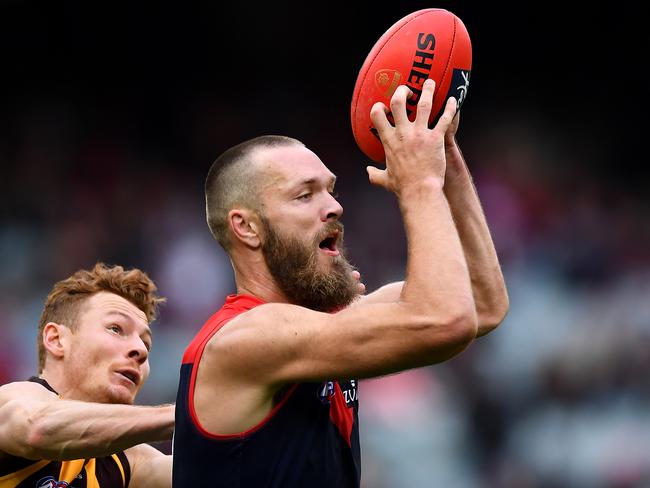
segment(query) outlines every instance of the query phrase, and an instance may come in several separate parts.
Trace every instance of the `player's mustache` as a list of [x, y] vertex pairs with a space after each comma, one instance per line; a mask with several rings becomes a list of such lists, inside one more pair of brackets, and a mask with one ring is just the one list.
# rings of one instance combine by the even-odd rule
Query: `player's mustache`
[[333, 221], [327, 223], [320, 233], [316, 236], [316, 242], [319, 243], [336, 231], [338, 231], [339, 235], [337, 241], [341, 243], [344, 233], [344, 225], [337, 221]]

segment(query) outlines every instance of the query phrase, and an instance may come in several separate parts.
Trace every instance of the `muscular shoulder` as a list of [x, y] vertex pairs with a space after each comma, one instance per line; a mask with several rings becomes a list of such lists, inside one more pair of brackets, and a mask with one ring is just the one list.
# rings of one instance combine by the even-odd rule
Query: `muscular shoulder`
[[264, 346], [265, 353], [271, 353], [275, 350], [283, 350], [285, 346], [293, 343], [297, 340], [302, 340], [309, 330], [328, 319], [329, 314], [318, 312], [296, 305], [280, 303], [269, 303], [258, 306], [235, 317], [225, 324], [209, 341], [205, 351], [208, 356], [218, 356], [221, 361], [227, 361], [231, 356], [238, 360], [250, 354], [259, 355], [259, 347]]
[[0, 404], [16, 399], [50, 400], [57, 399], [58, 396], [45, 388], [40, 384], [28, 381], [19, 381], [10, 383], [0, 386]]
[[257, 333], [263, 329], [268, 331], [279, 327], [282, 328], [292, 324], [299, 320], [303, 320], [308, 317], [314, 320], [318, 320], [318, 317], [327, 317], [328, 314], [311, 310], [301, 306], [291, 304], [279, 303], [268, 303], [256, 307], [238, 315], [224, 325], [219, 332], [223, 337], [232, 335], [236, 337], [241, 334], [249, 332], [253, 332]]

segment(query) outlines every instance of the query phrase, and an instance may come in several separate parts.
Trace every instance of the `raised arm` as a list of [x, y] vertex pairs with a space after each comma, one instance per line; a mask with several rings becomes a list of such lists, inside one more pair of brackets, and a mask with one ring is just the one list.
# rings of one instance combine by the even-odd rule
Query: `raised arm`
[[[445, 136], [445, 150], [447, 165], [444, 189], [459, 234], [470, 275], [478, 322], [477, 336], [485, 335], [499, 325], [503, 320], [509, 308], [509, 301], [505, 282], [483, 210], [474, 184], [455, 137], [458, 126], [460, 113], [457, 113]], [[404, 282], [396, 282], [385, 285], [371, 293], [360, 298], [355, 304], [383, 303], [397, 300], [401, 294]]]
[[408, 247], [406, 282], [397, 301], [390, 303], [359, 304], [335, 314], [319, 313], [300, 307], [283, 304], [262, 305], [232, 320], [210, 342], [206, 351], [210, 359], [202, 361], [203, 375], [213, 367], [219, 384], [232, 381], [280, 385], [295, 381], [371, 377], [443, 361], [463, 350], [476, 334], [476, 315], [468, 271], [460, 241], [443, 188], [445, 168], [444, 135], [455, 113], [455, 100], [449, 100], [444, 114], [434, 130], [427, 127], [434, 84], [426, 83], [419, 103], [416, 121], [411, 123], [406, 116], [406, 100], [410, 92], [406, 86], [398, 88], [390, 104], [396, 124], [393, 128], [386, 116], [387, 108], [380, 103], [373, 107], [372, 116], [387, 153], [387, 169], [368, 168], [370, 181], [395, 193], [398, 198], [405, 225]]
[[32, 459], [68, 460], [109, 455], [141, 443], [166, 440], [172, 437], [174, 420], [174, 405], [153, 407], [105, 404], [64, 400], [37, 384], [29, 382], [16, 382], [0, 387], [0, 450], [12, 455]]
[[461, 240], [471, 279], [473, 295], [478, 317], [478, 336], [487, 334], [502, 322], [509, 308], [507, 289], [486, 219], [472, 178], [456, 140], [455, 136], [461, 114], [457, 114], [445, 135], [445, 149], [447, 164], [444, 189]]

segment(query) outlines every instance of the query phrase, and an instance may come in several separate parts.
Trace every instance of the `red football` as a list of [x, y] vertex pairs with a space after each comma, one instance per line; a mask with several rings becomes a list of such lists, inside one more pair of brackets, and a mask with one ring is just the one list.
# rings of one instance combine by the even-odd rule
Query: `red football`
[[390, 99], [398, 85], [405, 84], [415, 93], [407, 103], [409, 118], [413, 120], [423, 83], [428, 78], [434, 79], [436, 84], [430, 123], [434, 124], [442, 113], [446, 100], [451, 96], [457, 98], [459, 109], [466, 97], [471, 70], [472, 52], [469, 35], [462, 21], [448, 10], [431, 8], [413, 12], [395, 23], [376, 43], [367, 57], [359, 73], [354, 89], [351, 107], [351, 120], [354, 137], [361, 150], [374, 161], [380, 162], [385, 160], [384, 150], [370, 119], [370, 111], [375, 102], [380, 101], [389, 106]]

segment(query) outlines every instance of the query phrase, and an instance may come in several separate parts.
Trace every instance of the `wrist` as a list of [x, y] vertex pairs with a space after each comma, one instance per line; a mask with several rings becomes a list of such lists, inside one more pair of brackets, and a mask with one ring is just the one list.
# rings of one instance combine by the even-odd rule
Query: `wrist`
[[460, 150], [455, 137], [451, 137], [453, 138], [445, 138], [445, 144], [444, 142], [445, 152], [446, 156], [448, 157], [451, 155], [460, 154]]
[[471, 181], [471, 176], [468, 169], [461, 151], [454, 138], [449, 145], [445, 144], [445, 155], [447, 166], [446, 165], [445, 185], [447, 185], [460, 177], [463, 180], [467, 179]]
[[452, 174], [448, 172], [445, 180], [444, 191], [446, 196], [451, 199], [455, 198], [459, 195], [462, 195], [469, 191], [474, 191], [474, 184], [471, 175], [466, 171], [461, 172], [455, 172]]
[[418, 198], [432, 194], [443, 193], [444, 183], [444, 177], [432, 176], [413, 181], [406, 184], [400, 185], [397, 195], [400, 200]]
[[455, 135], [445, 135], [444, 140], [445, 145], [445, 149], [456, 146], [457, 144]]

